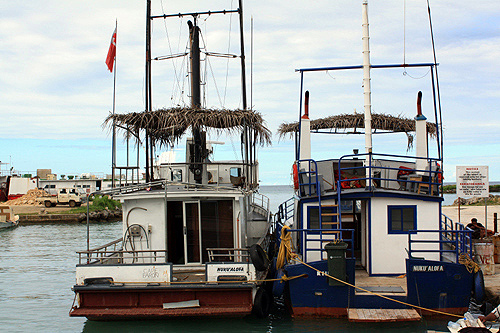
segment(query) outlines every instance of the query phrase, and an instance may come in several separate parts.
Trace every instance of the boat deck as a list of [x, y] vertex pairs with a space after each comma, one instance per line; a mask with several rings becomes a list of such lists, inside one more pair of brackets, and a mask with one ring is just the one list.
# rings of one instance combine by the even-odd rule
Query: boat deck
[[[369, 276], [366, 270], [357, 269], [355, 272], [355, 283], [356, 287], [362, 288], [374, 293], [379, 294], [386, 296], [406, 296], [407, 294], [406, 276], [402, 275], [397, 277], [375, 276]], [[356, 294], [366, 294], [366, 292], [360, 289], [356, 289]]]
[[201, 269], [191, 270], [174, 270], [173, 273], [173, 279], [172, 281], [176, 282], [197, 283], [202, 283], [206, 281], [206, 274], [205, 269], [199, 268]]

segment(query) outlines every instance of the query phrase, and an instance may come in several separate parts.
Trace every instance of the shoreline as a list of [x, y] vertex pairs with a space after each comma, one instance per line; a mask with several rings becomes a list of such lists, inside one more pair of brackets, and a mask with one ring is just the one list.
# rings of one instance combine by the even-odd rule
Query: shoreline
[[[19, 215], [19, 225], [47, 224], [64, 223], [86, 223], [86, 213], [67, 213], [73, 208], [61, 206], [51, 207], [47, 208], [43, 206], [23, 205], [14, 205], [9, 207], [11, 207], [14, 214]], [[121, 210], [112, 210], [90, 211], [90, 220], [92, 223], [97, 222], [112, 222], [121, 220], [122, 212]]]
[[[495, 212], [500, 219], [500, 205], [492, 205], [487, 207], [487, 222], [485, 222], [485, 206], [460, 206], [460, 221], [459, 221], [458, 216], [458, 206], [442, 206], [442, 213], [451, 219], [455, 222], [460, 222], [466, 226], [473, 217], [477, 218], [478, 222], [483, 224], [487, 229], [494, 230], [493, 224], [494, 214]], [[500, 223], [497, 221], [498, 229], [500, 232]]]

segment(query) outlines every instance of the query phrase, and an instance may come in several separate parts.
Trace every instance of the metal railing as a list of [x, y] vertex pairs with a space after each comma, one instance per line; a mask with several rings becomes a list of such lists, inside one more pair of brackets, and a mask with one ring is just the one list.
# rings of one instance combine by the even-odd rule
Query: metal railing
[[[442, 174], [439, 165], [440, 160], [435, 158], [429, 158], [399, 155], [369, 153], [371, 154], [358, 154], [344, 155], [338, 160], [328, 160], [316, 161], [307, 159], [297, 161], [298, 165], [309, 164], [309, 170], [298, 171], [300, 188], [299, 195], [303, 197], [320, 195], [321, 191], [318, 169], [318, 164], [332, 161], [332, 165], [328, 169], [322, 172], [332, 172], [328, 177], [333, 177], [335, 185], [334, 187], [340, 195], [342, 191], [354, 188], [366, 188], [370, 190], [374, 188], [381, 187], [381, 183], [397, 185], [387, 189], [392, 189], [407, 192], [412, 192], [420, 194], [424, 193], [430, 195], [439, 196]], [[418, 169], [415, 167], [408, 167], [408, 165], [415, 165], [415, 160], [422, 160], [426, 162], [426, 169]], [[364, 165], [352, 166], [344, 166], [355, 162], [364, 163]], [[383, 173], [387, 174], [392, 171], [397, 175], [393, 177], [384, 176]], [[376, 161], [374, 157], [380, 157]], [[381, 162], [387, 162], [384, 166]], [[369, 157], [365, 159], [360, 159], [363, 157]], [[349, 158], [353, 159], [346, 161]]]
[[135, 263], [140, 264], [144, 263], [167, 262], [167, 250], [122, 250], [123, 240], [124, 239], [120, 238], [116, 240], [99, 247], [87, 250], [88, 251], [77, 251], [79, 258], [79, 264], [100, 265], [132, 264]]
[[[342, 184], [364, 180], [367, 188], [377, 187], [383, 181], [399, 183], [399, 190], [410, 192], [417, 192], [420, 194], [422, 187], [427, 189], [429, 195], [433, 195], [435, 187], [436, 196], [439, 195], [439, 179], [442, 172], [438, 166], [440, 159], [432, 158], [409, 156], [388, 154], [364, 153], [366, 154], [345, 155], [340, 158], [338, 162], [337, 175], [337, 188], [339, 193], [347, 187]], [[408, 163], [415, 160], [422, 160], [426, 161], [427, 169], [408, 168], [385, 166], [380, 165], [376, 166], [373, 165], [374, 157], [389, 158], [396, 158], [399, 160], [390, 160], [390, 162], [403, 163]], [[346, 167], [342, 168], [342, 160], [348, 158], [358, 158], [363, 156], [368, 157], [368, 166], [352, 167]], [[408, 177], [385, 178], [380, 175], [376, 177], [376, 170], [387, 170], [402, 171], [406, 172]], [[347, 178], [349, 177], [342, 177], [342, 171], [353, 170], [357, 169], [365, 171], [363, 177]], [[366, 177], [366, 169], [369, 168], [368, 177]]]
[[[464, 244], [459, 250], [463, 252], [471, 254], [472, 252], [472, 240], [471, 233], [472, 235], [472, 230], [466, 227], [461, 223], [458, 222], [454, 223], [453, 220], [444, 214], [441, 214], [441, 229], [442, 231], [441, 236], [443, 240], [452, 241], [456, 241], [457, 236], [459, 244]], [[453, 231], [468, 231], [464, 233], [457, 233]], [[454, 243], [450, 243], [454, 249]]]
[[257, 192], [253, 192], [252, 194], [251, 205], [251, 209], [267, 217], [269, 216], [270, 212], [270, 199], [266, 196]]
[[299, 194], [302, 196], [320, 196], [321, 192], [321, 186], [318, 175], [318, 169], [317, 162], [312, 159], [306, 159], [304, 160], [300, 160], [296, 162], [297, 166], [298, 173], [299, 187]]
[[[303, 241], [305, 247], [301, 250], [300, 248], [296, 250], [303, 255], [303, 261], [308, 263], [307, 259], [309, 252], [321, 252], [325, 251], [324, 246], [326, 243], [336, 241], [343, 241], [349, 245], [347, 251], [350, 252], [350, 256], [347, 258], [354, 258], [354, 229], [290, 229], [289, 232], [294, 232], [298, 233], [303, 237], [298, 237], [298, 239]], [[308, 242], [312, 242], [321, 244], [320, 248], [314, 248], [308, 247]], [[350, 233], [351, 237], [349, 238], [344, 237], [346, 233]], [[313, 238], [309, 236], [317, 236]], [[332, 240], [332, 235], [335, 235]], [[319, 235], [318, 239], [316, 237]], [[301, 242], [299, 240], [299, 245]]]
[[[207, 172], [211, 173], [215, 179], [209, 180], [209, 184], [224, 185], [232, 185], [237, 186], [241, 184], [233, 184], [232, 178], [236, 181], [239, 179], [243, 185], [250, 179], [245, 173], [246, 167], [250, 168], [249, 172], [251, 173], [254, 184], [249, 184], [253, 189], [256, 185], [255, 179], [257, 179], [257, 169], [258, 163], [230, 162], [210, 162], [192, 163], [182, 162], [180, 163], [164, 163], [159, 166], [159, 169], [163, 168], [167, 168], [172, 171], [175, 169], [182, 170], [186, 174], [182, 176], [182, 181], [188, 183], [195, 183], [193, 174], [189, 171], [190, 166], [194, 164], [206, 166]], [[232, 177], [230, 171], [224, 170], [228, 168], [237, 167], [241, 168], [241, 176], [237, 177]], [[222, 183], [221, 179], [227, 179]]]
[[208, 254], [209, 262], [250, 262], [249, 249], [245, 248], [207, 248]]
[[276, 237], [277, 242], [278, 246], [280, 242], [281, 230], [283, 227], [289, 220], [293, 219], [294, 213], [295, 199], [293, 197], [279, 205], [277, 213], [276, 212], [274, 216], [273, 231]]
[[[439, 254], [441, 260], [443, 260], [445, 254], [450, 254], [450, 259], [454, 259], [454, 263], [458, 263], [459, 255], [462, 253], [466, 253], [470, 256], [472, 256], [472, 244], [470, 236], [471, 231], [467, 230], [411, 230], [408, 235], [408, 254], [410, 258], [413, 258], [415, 253], [430, 253]], [[422, 233], [427, 234], [437, 234], [436, 239], [415, 239], [413, 238]], [[445, 234], [453, 234], [452, 239], [450, 240], [444, 237]], [[415, 248], [416, 244], [420, 244], [428, 247], [424, 248]], [[438, 244], [433, 248], [428, 248], [433, 244]]]
[[454, 233], [448, 233], [447, 231], [452, 231], [454, 230], [453, 226], [453, 222], [451, 218], [450, 218], [444, 214], [441, 214], [441, 230], [445, 231], [442, 235], [443, 237], [444, 238], [448, 240], [453, 240]]

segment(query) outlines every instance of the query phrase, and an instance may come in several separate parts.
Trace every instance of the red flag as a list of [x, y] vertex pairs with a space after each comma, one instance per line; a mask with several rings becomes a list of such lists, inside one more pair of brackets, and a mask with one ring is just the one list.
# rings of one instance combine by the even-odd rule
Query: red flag
[[117, 29], [115, 28], [114, 32], [111, 39], [110, 45], [107, 56], [106, 61], [107, 66], [110, 72], [113, 72], [113, 67], [116, 54], [116, 39]]

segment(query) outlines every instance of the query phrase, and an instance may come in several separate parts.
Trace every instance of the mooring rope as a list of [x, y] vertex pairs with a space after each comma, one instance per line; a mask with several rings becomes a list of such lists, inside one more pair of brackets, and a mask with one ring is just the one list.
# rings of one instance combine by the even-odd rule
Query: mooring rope
[[464, 265], [470, 274], [471, 273], [476, 273], [480, 270], [480, 266], [475, 262], [471, 259], [467, 253], [461, 253], [458, 260], [459, 263]]
[[[335, 280], [348, 286], [368, 293], [385, 299], [391, 301], [417, 309], [423, 310], [443, 315], [450, 316], [458, 318], [463, 318], [463, 315], [458, 315], [437, 310], [427, 308], [415, 305], [385, 296], [357, 286], [351, 284], [338, 278], [332, 276], [327, 273], [323, 272], [316, 268], [302, 261], [298, 256], [298, 255], [292, 252], [291, 233], [286, 230], [290, 227], [284, 226], [282, 229], [281, 239], [282, 241], [280, 245], [280, 252], [278, 255], [278, 261], [280, 258], [280, 254], [281, 252], [286, 253], [281, 255], [283, 257], [294, 260], [319, 273], [324, 276], [326, 276], [331, 279]], [[282, 250], [282, 246], [286, 247], [286, 250]], [[284, 236], [285, 233], [289, 235]]]

